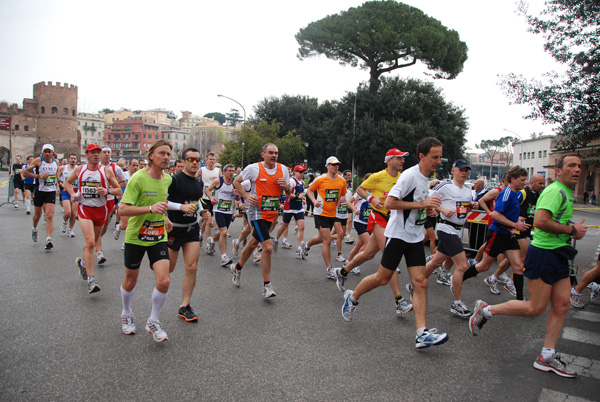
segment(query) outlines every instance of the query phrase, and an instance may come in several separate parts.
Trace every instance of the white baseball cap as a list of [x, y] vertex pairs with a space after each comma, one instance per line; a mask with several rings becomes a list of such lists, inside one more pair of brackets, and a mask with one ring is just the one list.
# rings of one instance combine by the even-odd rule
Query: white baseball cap
[[42, 152], [47, 149], [52, 150], [50, 151], [54, 152], [54, 147], [50, 144], [44, 144], [42, 147]]
[[341, 164], [341, 162], [334, 156], [330, 156], [326, 161], [326, 165], [333, 164]]

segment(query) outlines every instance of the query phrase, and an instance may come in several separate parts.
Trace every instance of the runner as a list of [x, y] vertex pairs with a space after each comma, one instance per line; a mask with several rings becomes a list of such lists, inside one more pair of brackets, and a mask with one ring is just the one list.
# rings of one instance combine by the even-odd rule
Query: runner
[[[344, 179], [338, 175], [338, 170], [341, 163], [335, 156], [330, 156], [326, 161], [327, 173], [322, 175], [317, 178], [309, 185], [308, 196], [314, 204], [314, 216], [315, 226], [319, 233], [311, 238], [308, 243], [304, 242], [302, 244], [301, 256], [306, 257], [311, 247], [322, 243], [322, 255], [326, 268], [326, 278], [335, 280], [335, 274], [331, 264], [330, 248], [332, 239], [331, 231], [336, 220], [336, 214], [337, 208], [340, 203], [345, 201], [345, 195], [347, 191], [346, 183]], [[315, 199], [314, 192], [316, 192], [317, 196]]]
[[[347, 216], [346, 229], [346, 233], [344, 237], [344, 242], [348, 244], [354, 244], [354, 239], [350, 236], [353, 222], [354, 215], [350, 214]], [[347, 183], [347, 188], [348, 192], [352, 193], [354, 192], [353, 188], [352, 171], [348, 170], [345, 170], [342, 175]], [[351, 198], [349, 195], [347, 199]]]
[[424, 236], [423, 226], [426, 216], [434, 213], [433, 209], [440, 207], [442, 201], [436, 197], [428, 197], [427, 177], [437, 170], [442, 161], [442, 143], [435, 138], [426, 137], [417, 144], [418, 164], [404, 171], [386, 198], [384, 207], [391, 210], [390, 219], [385, 231], [387, 240], [379, 268], [377, 272], [364, 278], [358, 285], [354, 291], [346, 290], [344, 296], [344, 303], [342, 307], [342, 315], [345, 320], [350, 321], [361, 296], [377, 287], [385, 285], [390, 282], [404, 255], [414, 290], [413, 298], [416, 328], [415, 348], [423, 348], [444, 343], [449, 339], [446, 333], [438, 334], [436, 329], [427, 329], [426, 323], [427, 307], [427, 279], [425, 275], [425, 253], [422, 243]]
[[200, 237], [200, 243], [204, 237], [206, 240], [206, 249], [208, 255], [213, 255], [215, 252], [215, 243], [212, 236], [213, 218], [212, 220], [213, 212], [213, 206], [206, 194], [206, 190], [216, 178], [221, 176], [220, 168], [216, 167], [216, 158], [214, 152], [209, 152], [206, 157], [206, 166], [201, 168], [199, 171], [199, 176], [203, 181], [205, 188], [205, 192], [202, 198], [202, 203], [203, 209], [208, 210], [210, 215], [202, 223], [202, 229]]
[[101, 148], [96, 144], [89, 144], [86, 148], [85, 152], [87, 160], [87, 164], [76, 166], [64, 182], [64, 190], [69, 200], [72, 200], [74, 204], [79, 201], [77, 218], [79, 221], [84, 240], [83, 255], [76, 260], [82, 279], [87, 280], [88, 293], [94, 293], [100, 291], [100, 287], [96, 283], [94, 271], [94, 249], [98, 240], [101, 236], [101, 232], [107, 217], [106, 197], [110, 191], [115, 195], [121, 195], [121, 189], [111, 169], [105, 169], [100, 163]]
[[522, 293], [523, 269], [523, 263], [520, 257], [520, 247], [518, 241], [514, 236], [515, 230], [522, 232], [529, 229], [530, 225], [525, 222], [525, 218], [520, 216], [521, 209], [518, 192], [523, 189], [527, 178], [527, 170], [517, 165], [509, 169], [506, 174], [508, 185], [501, 191], [496, 200], [492, 214], [491, 212], [492, 223], [488, 229], [487, 240], [482, 260], [478, 263], [473, 260], [469, 260], [469, 267], [463, 277], [463, 282], [481, 272], [487, 271], [500, 253], [504, 254], [513, 268], [515, 281], [520, 282], [521, 291]]
[[131, 177], [125, 196], [122, 198], [121, 215], [130, 217], [125, 237], [125, 277], [120, 289], [123, 308], [121, 316], [122, 332], [126, 334], [135, 334], [134, 316], [130, 305], [138, 278], [141, 264], [144, 254], [148, 253], [148, 258], [155, 277], [155, 287], [152, 293], [152, 307], [150, 315], [145, 324], [145, 330], [151, 334], [156, 342], [166, 341], [168, 337], [159, 320], [159, 314], [166, 300], [170, 282], [169, 273], [170, 267], [166, 233], [172, 229], [171, 225], [165, 222], [165, 215], [168, 209], [167, 196], [172, 177], [162, 171], [169, 165], [172, 146], [168, 141], [158, 140], [151, 145], [148, 154], [149, 166]]
[[303, 177], [305, 170], [302, 165], [296, 165], [293, 170], [293, 176], [290, 180], [291, 193], [286, 200], [283, 211], [283, 223], [278, 229], [274, 243], [277, 243], [282, 234], [284, 234], [282, 245], [283, 248], [293, 248], [286, 237], [290, 222], [293, 217], [298, 228], [297, 233], [297, 255], [302, 258], [302, 249], [301, 245], [304, 240], [304, 232], [305, 226], [303, 202], [306, 192]]
[[[61, 227], [61, 233], [67, 233], [68, 237], [75, 237], [73, 228], [77, 218], [78, 200], [72, 200], [70, 194], [66, 191], [64, 183], [77, 167], [77, 154], [70, 154], [69, 156], [67, 165], [63, 165], [58, 168], [57, 175], [61, 187], [63, 188], [62, 193], [61, 202], [63, 209], [63, 221]], [[77, 192], [77, 182], [75, 182], [75, 192]]]
[[[530, 180], [530, 186], [527, 186], [518, 193], [521, 205], [520, 210], [520, 216], [525, 218], [525, 222], [531, 226], [533, 225], [537, 200], [545, 185], [545, 177], [539, 174], [534, 174]], [[508, 259], [504, 259], [499, 265], [497, 270], [491, 275], [483, 280], [489, 286], [490, 290], [493, 294], [499, 294], [500, 292], [497, 288], [497, 283], [500, 277], [510, 266]], [[522, 276], [516, 276], [513, 273], [513, 278], [505, 284], [504, 289], [519, 300], [523, 300], [523, 283]], [[526, 261], [525, 260], [531, 236], [531, 229], [515, 233], [515, 236], [519, 244], [522, 262]]]
[[[468, 267], [466, 254], [462, 244], [462, 230], [467, 218], [470, 209], [477, 206], [472, 200], [471, 190], [464, 184], [472, 167], [464, 160], [460, 159], [453, 162], [452, 173], [452, 181], [445, 181], [436, 186], [431, 196], [441, 199], [441, 206], [435, 209], [439, 214], [437, 220], [437, 235], [439, 239], [437, 250], [433, 256], [432, 260], [427, 263], [425, 276], [429, 278], [433, 271], [443, 264], [450, 257], [456, 266], [455, 273], [452, 278], [454, 301], [450, 309], [451, 313], [463, 318], [468, 318], [472, 313], [461, 300], [461, 292], [462, 278]], [[412, 293], [412, 284], [407, 284], [407, 290]]]
[[[369, 241], [370, 235], [367, 229], [369, 217], [372, 211], [372, 207], [368, 201], [360, 196], [357, 191], [348, 201], [348, 205], [352, 212], [354, 227], [358, 235], [358, 241], [350, 253], [348, 258], [350, 261], [354, 259], [357, 254], [365, 248]], [[360, 275], [360, 266], [356, 266], [351, 272], [357, 275]], [[367, 173], [363, 178], [363, 183], [373, 174]]]
[[14, 188], [14, 199], [13, 204], [14, 208], [19, 208], [19, 189], [23, 194], [23, 199], [25, 198], [24, 191], [24, 182], [21, 173], [23, 169], [22, 157], [20, 155], [16, 155], [16, 160], [12, 167], [10, 174], [12, 177]]
[[[111, 219], [117, 208], [117, 201], [113, 195], [109, 192], [106, 197], [107, 201], [106, 205], [108, 210], [108, 215], [100, 238], [96, 243], [97, 258], [98, 264], [103, 264], [107, 261], [102, 252], [102, 236], [104, 236], [108, 229]], [[111, 161], [112, 152], [110, 147], [106, 145], [102, 146], [101, 163], [106, 169], [111, 169], [118, 182], [120, 188], [124, 187], [126, 184], [124, 172], [121, 168]]]
[[[275, 144], [267, 143], [262, 147], [262, 154], [263, 162], [248, 165], [234, 181], [234, 185], [239, 195], [247, 201], [247, 213], [253, 229], [252, 236], [242, 251], [239, 261], [235, 264], [231, 264], [232, 281], [235, 287], [240, 287], [241, 271], [243, 266], [260, 243], [262, 247], [261, 267], [263, 278], [263, 297], [268, 298], [276, 296], [270, 281], [271, 261], [271, 255], [273, 251], [273, 243], [269, 233], [270, 224], [277, 219], [280, 193], [283, 187], [286, 195], [290, 195], [289, 175], [288, 168], [277, 162], [279, 150]], [[241, 183], [246, 180], [251, 180], [251, 191], [247, 191]]]
[[[528, 279], [529, 301], [513, 300], [497, 305], [490, 305], [479, 299], [475, 304], [474, 312], [469, 321], [469, 328], [473, 335], [479, 335], [482, 327], [488, 320], [497, 315], [528, 316], [538, 316], [545, 313], [550, 301], [550, 310], [547, 318], [544, 344], [541, 352], [533, 365], [536, 369], [571, 378], [576, 377], [577, 373], [568, 367], [555, 350], [557, 341], [569, 309], [570, 283], [570, 271], [569, 260], [573, 259], [578, 251], [569, 245], [571, 239], [580, 240], [585, 236], [587, 229], [584, 218], [579, 223], [570, 224], [573, 213], [573, 201], [572, 192], [578, 182], [582, 169], [582, 161], [576, 153], [563, 154], [556, 160], [555, 169], [557, 180], [546, 188], [538, 199], [534, 221], [535, 233], [532, 243], [528, 249], [524, 274]], [[522, 229], [513, 223], [516, 229]]]
[[53, 220], [57, 188], [56, 173], [57, 175], [58, 165], [54, 156], [54, 147], [50, 144], [44, 144], [42, 147], [42, 153], [41, 157], [35, 158], [24, 172], [24, 177], [35, 178], [37, 182], [35, 187], [34, 198], [34, 209], [32, 233], [32, 238], [33, 242], [38, 242], [38, 224], [43, 211], [45, 213], [46, 225], [46, 237], [45, 250], [49, 251], [53, 248], [53, 244], [51, 240], [53, 229]]
[[348, 201], [352, 196], [352, 189], [347, 185], [346, 194], [343, 201], [339, 203], [336, 209], [336, 217], [334, 225], [334, 229], [335, 237], [333, 237], [337, 251], [336, 261], [341, 262], [345, 262], [346, 260], [342, 254], [342, 248], [343, 242], [350, 244], [354, 242], [349, 236], [347, 238], [345, 235], [347, 231], [347, 225], [348, 221], [351, 216], [348, 212], [349, 210]]
[[23, 168], [21, 171], [21, 177], [24, 183], [24, 202], [26, 209], [26, 215], [30, 215], [31, 207], [31, 202], [32, 196], [34, 192], [35, 183], [35, 179], [31, 177], [24, 177], [24, 171], [27, 167], [27, 166], [33, 162], [34, 158], [31, 155], [27, 157], [27, 164], [23, 166]]
[[206, 190], [204, 194], [208, 196], [213, 207], [215, 220], [219, 229], [212, 239], [219, 244], [221, 255], [221, 266], [225, 267], [229, 265], [233, 262], [227, 255], [227, 232], [233, 217], [235, 202], [238, 194], [234, 194], [235, 189], [233, 185], [234, 166], [230, 164], [226, 164], [223, 169], [223, 176], [215, 178]]
[[168, 216], [173, 228], [168, 234], [168, 242], [170, 266], [170, 273], [174, 272], [180, 249], [182, 249], [183, 253], [185, 271], [182, 288], [182, 301], [179, 308], [178, 317], [188, 322], [197, 321], [198, 317], [190, 306], [190, 302], [195, 286], [197, 274], [197, 266], [200, 253], [199, 233], [200, 227], [199, 222], [200, 214], [203, 210], [200, 202], [204, 188], [202, 181], [195, 177], [200, 166], [200, 155], [198, 150], [194, 148], [186, 148], [182, 154], [184, 163], [182, 172], [174, 174], [169, 189], [168, 203], [169, 207]]
[[[386, 241], [385, 231], [390, 214], [389, 210], [385, 208], [384, 204], [388, 194], [399, 178], [408, 152], [403, 152], [396, 148], [391, 148], [386, 154], [383, 162], [387, 163], [387, 168], [372, 175], [358, 187], [356, 193], [361, 197], [368, 200], [371, 207], [371, 212], [368, 219], [367, 231], [372, 233], [364, 250], [360, 252], [345, 265], [341, 268], [337, 268], [335, 273], [337, 285], [342, 292], [345, 290], [344, 284], [348, 273], [368, 261], [374, 258], [377, 253], [384, 250]], [[392, 275], [390, 286], [394, 296], [396, 314], [399, 316], [412, 311], [413, 305], [401, 295], [397, 272]]]
[[[132, 159], [128, 167], [127, 171], [124, 172], [125, 176], [126, 185], [122, 189], [124, 195], [126, 190], [126, 186], [132, 176], [139, 170], [140, 162], [136, 159]], [[116, 225], [113, 234], [114, 239], [118, 240], [122, 231], [125, 231], [128, 225], [129, 217], [119, 215], [120, 219], [120, 223]], [[123, 250], [126, 244], [123, 241], [122, 248]]]

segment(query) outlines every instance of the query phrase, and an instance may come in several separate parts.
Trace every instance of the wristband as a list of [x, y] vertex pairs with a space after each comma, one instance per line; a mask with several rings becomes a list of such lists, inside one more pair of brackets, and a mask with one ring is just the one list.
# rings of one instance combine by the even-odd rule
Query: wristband
[[152, 213], [152, 209], [151, 211], [152, 206], [149, 206], [149, 213]]
[[367, 198], [367, 201], [370, 203], [372, 203], [372, 201], [374, 197], [372, 194], [371, 196]]
[[171, 201], [168, 201], [167, 205], [167, 209], [170, 210], [181, 210], [181, 208], [182, 204]]

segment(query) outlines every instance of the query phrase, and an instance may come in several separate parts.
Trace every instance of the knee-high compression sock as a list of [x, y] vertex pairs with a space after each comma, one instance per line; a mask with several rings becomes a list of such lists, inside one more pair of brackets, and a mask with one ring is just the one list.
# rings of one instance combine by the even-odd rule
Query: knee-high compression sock
[[168, 293], [163, 293], [154, 288], [152, 295], [152, 306], [150, 318], [152, 320], [157, 320], [160, 312], [166, 300]]
[[517, 296], [516, 299], [519, 300], [524, 300], [523, 290], [524, 284], [524, 280], [523, 275], [514, 274], [513, 276], [513, 280], [516, 291]]
[[478, 272], [475, 267], [476, 266], [470, 266], [465, 272], [463, 278], [463, 282], [469, 278], [477, 276]]
[[134, 289], [130, 290], [132, 291], [126, 291], [121, 285], [120, 289], [120, 293], [121, 295], [123, 308], [122, 313], [123, 315], [131, 314], [131, 309], [130, 304], [134, 293]]

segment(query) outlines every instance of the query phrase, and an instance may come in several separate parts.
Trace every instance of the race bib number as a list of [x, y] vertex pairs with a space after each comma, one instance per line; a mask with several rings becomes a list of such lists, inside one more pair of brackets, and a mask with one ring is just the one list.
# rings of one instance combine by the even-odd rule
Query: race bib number
[[138, 239], [142, 241], [153, 242], [160, 241], [165, 237], [164, 220], [158, 221], [152, 221], [146, 220], [143, 224], [140, 230], [138, 235]]
[[339, 198], [339, 189], [326, 189], [325, 192], [325, 202], [338, 202]]
[[43, 182], [44, 186], [51, 186], [55, 185], [56, 181], [56, 176], [47, 176], [49, 177], [45, 178]]
[[15, 175], [19, 175], [21, 173], [21, 169], [15, 169], [14, 172]]
[[228, 212], [232, 210], [232, 201], [224, 200], [219, 200], [217, 208], [219, 212], [220, 211]]
[[277, 196], [263, 196], [261, 201], [260, 208], [263, 211], [278, 211], [279, 205], [279, 197]]
[[416, 225], [424, 225], [425, 222], [427, 217], [427, 210], [425, 209], [419, 209], [417, 213], [418, 213], [417, 219], [416, 221]]
[[535, 206], [531, 205], [527, 208], [527, 214], [529, 218], [533, 218], [535, 215]]
[[339, 205], [337, 209], [337, 213], [342, 214], [347, 214], [349, 209], [349, 208], [347, 204], [342, 204], [344, 205]]
[[370, 215], [372, 211], [372, 208], [366, 208], [361, 211], [361, 220], [366, 221], [368, 221]]
[[194, 202], [189, 202], [189, 204], [194, 206], [195, 208], [194, 212], [190, 214], [188, 213], [184, 213], [183, 216], [186, 217], [195, 217], [197, 212], [199, 208], [198, 207], [198, 202], [196, 201], [192, 201]]
[[89, 183], [83, 183], [81, 190], [81, 196], [84, 198], [89, 198], [87, 199], [95, 198], [99, 198], [99, 193], [98, 195], [97, 190], [100, 186], [100, 183], [91, 183], [87, 182]]
[[470, 208], [470, 202], [465, 202], [457, 201], [456, 204], [456, 213], [457, 218], [461, 219], [466, 218]]

